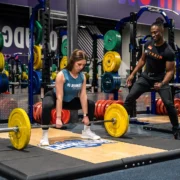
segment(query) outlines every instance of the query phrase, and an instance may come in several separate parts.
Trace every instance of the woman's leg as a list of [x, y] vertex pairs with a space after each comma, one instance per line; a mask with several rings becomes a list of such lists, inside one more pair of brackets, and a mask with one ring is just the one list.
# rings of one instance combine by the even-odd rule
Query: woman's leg
[[[81, 102], [80, 103], [80, 98], [76, 97], [78, 98], [74, 98], [72, 101], [68, 102], [63, 102], [63, 109], [74, 110], [78, 110], [82, 109]], [[92, 121], [93, 121], [94, 115], [95, 105], [94, 101], [88, 100], [87, 99], [88, 108], [88, 112], [89, 120]]]
[[[74, 98], [72, 101], [68, 102], [63, 102], [63, 108], [66, 109], [73, 110], [77, 110], [82, 109], [81, 103], [79, 98]], [[95, 140], [100, 139], [100, 136], [96, 135], [95, 133], [90, 130], [90, 125], [92, 124], [87, 125], [89, 126], [84, 125], [84, 131], [83, 129], [81, 137], [87, 139], [91, 139]], [[93, 101], [89, 100], [87, 101], [88, 105], [88, 116], [90, 121], [93, 121], [94, 116], [95, 104]]]
[[[56, 99], [55, 95], [53, 91], [50, 91], [46, 93], [44, 98], [42, 102], [42, 119], [41, 121], [42, 125], [49, 125], [51, 120], [51, 110], [56, 107]], [[42, 128], [45, 129], [49, 129], [47, 128]]]
[[[51, 111], [54, 107], [55, 109], [56, 103], [56, 99], [55, 95], [53, 91], [50, 91], [46, 93], [42, 103], [42, 119], [41, 121], [42, 125], [48, 125], [50, 124], [51, 116]], [[48, 136], [48, 128], [42, 128], [43, 132], [42, 130], [42, 138], [40, 142], [40, 145], [45, 146], [49, 145]]]

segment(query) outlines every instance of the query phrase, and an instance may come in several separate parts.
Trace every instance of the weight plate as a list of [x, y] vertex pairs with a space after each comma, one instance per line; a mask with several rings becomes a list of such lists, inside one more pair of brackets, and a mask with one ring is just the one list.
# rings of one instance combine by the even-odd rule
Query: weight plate
[[33, 71], [33, 94], [39, 94], [40, 93], [42, 78], [42, 72], [40, 71]]
[[106, 120], [110, 120], [114, 118], [116, 119], [116, 122], [113, 124], [112, 122], [104, 123], [105, 128], [109, 135], [111, 135], [113, 137], [120, 137], [124, 135], [127, 132], [129, 124], [129, 120], [127, 112], [124, 107], [119, 104], [111, 104], [106, 110], [104, 118]]
[[42, 68], [42, 59], [41, 61], [42, 56], [42, 52], [40, 51], [42, 51], [42, 47], [40, 46], [36, 46], [38, 45], [34, 46], [34, 59], [33, 66], [34, 70], [37, 70]]
[[104, 55], [102, 65], [103, 63], [103, 68], [104, 72], [117, 72], [120, 66], [122, 59], [121, 61], [121, 57], [119, 53], [111, 51], [108, 52]]
[[7, 91], [9, 87], [9, 81], [7, 76], [5, 75], [7, 74], [1, 73], [0, 74], [0, 93], [3, 93]]
[[19, 150], [23, 149], [29, 144], [31, 133], [31, 126], [29, 118], [27, 114], [24, 109], [19, 108], [15, 108], [11, 113], [9, 117], [8, 124], [8, 126], [9, 128], [18, 127], [18, 132], [9, 132], [9, 134], [10, 140], [14, 148], [18, 149]]
[[110, 51], [115, 50], [113, 51], [119, 50], [121, 43], [121, 36], [119, 32], [114, 30], [110, 30], [105, 34], [104, 39], [104, 48], [108, 51]]
[[102, 88], [105, 93], [111, 93], [115, 91], [118, 91], [120, 87], [121, 84], [120, 77], [118, 74], [119, 73], [104, 73], [101, 80], [102, 82]]
[[3, 49], [4, 45], [4, 39], [2, 33], [0, 31], [0, 51]]
[[64, 69], [67, 65], [68, 62], [67, 57], [68, 56], [63, 56], [63, 57], [60, 62], [60, 70]]
[[5, 61], [3, 53], [0, 52], [0, 72], [2, 72], [4, 68], [5, 64]]
[[35, 26], [34, 30], [35, 38], [35, 45], [38, 45], [42, 43], [42, 38], [43, 34], [42, 30], [43, 30], [42, 26], [39, 21], [35, 21]]
[[61, 47], [61, 52], [63, 56], [67, 56], [67, 39], [66, 39], [64, 40], [63, 41]]

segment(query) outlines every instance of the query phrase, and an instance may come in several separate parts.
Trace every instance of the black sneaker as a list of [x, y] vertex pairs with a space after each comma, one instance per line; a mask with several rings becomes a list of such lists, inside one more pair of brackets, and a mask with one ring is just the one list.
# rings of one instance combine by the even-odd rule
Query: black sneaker
[[174, 139], [179, 140], [180, 140], [180, 127], [176, 128], [173, 128], [173, 131]]

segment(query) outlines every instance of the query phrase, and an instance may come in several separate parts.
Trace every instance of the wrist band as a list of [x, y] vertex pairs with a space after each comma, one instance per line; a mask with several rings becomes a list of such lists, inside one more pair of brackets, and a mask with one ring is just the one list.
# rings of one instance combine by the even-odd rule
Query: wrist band
[[85, 117], [89, 115], [87, 114], [82, 115]]

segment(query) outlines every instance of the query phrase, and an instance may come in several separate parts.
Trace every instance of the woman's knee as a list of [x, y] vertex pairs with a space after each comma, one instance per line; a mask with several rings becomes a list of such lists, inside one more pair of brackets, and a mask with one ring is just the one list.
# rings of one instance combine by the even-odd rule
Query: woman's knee
[[42, 104], [42, 105], [43, 110], [46, 110], [54, 108], [55, 104], [56, 103], [52, 100], [47, 99], [49, 98], [44, 98]]
[[95, 102], [91, 100], [88, 100], [88, 108], [93, 109], [95, 109]]

